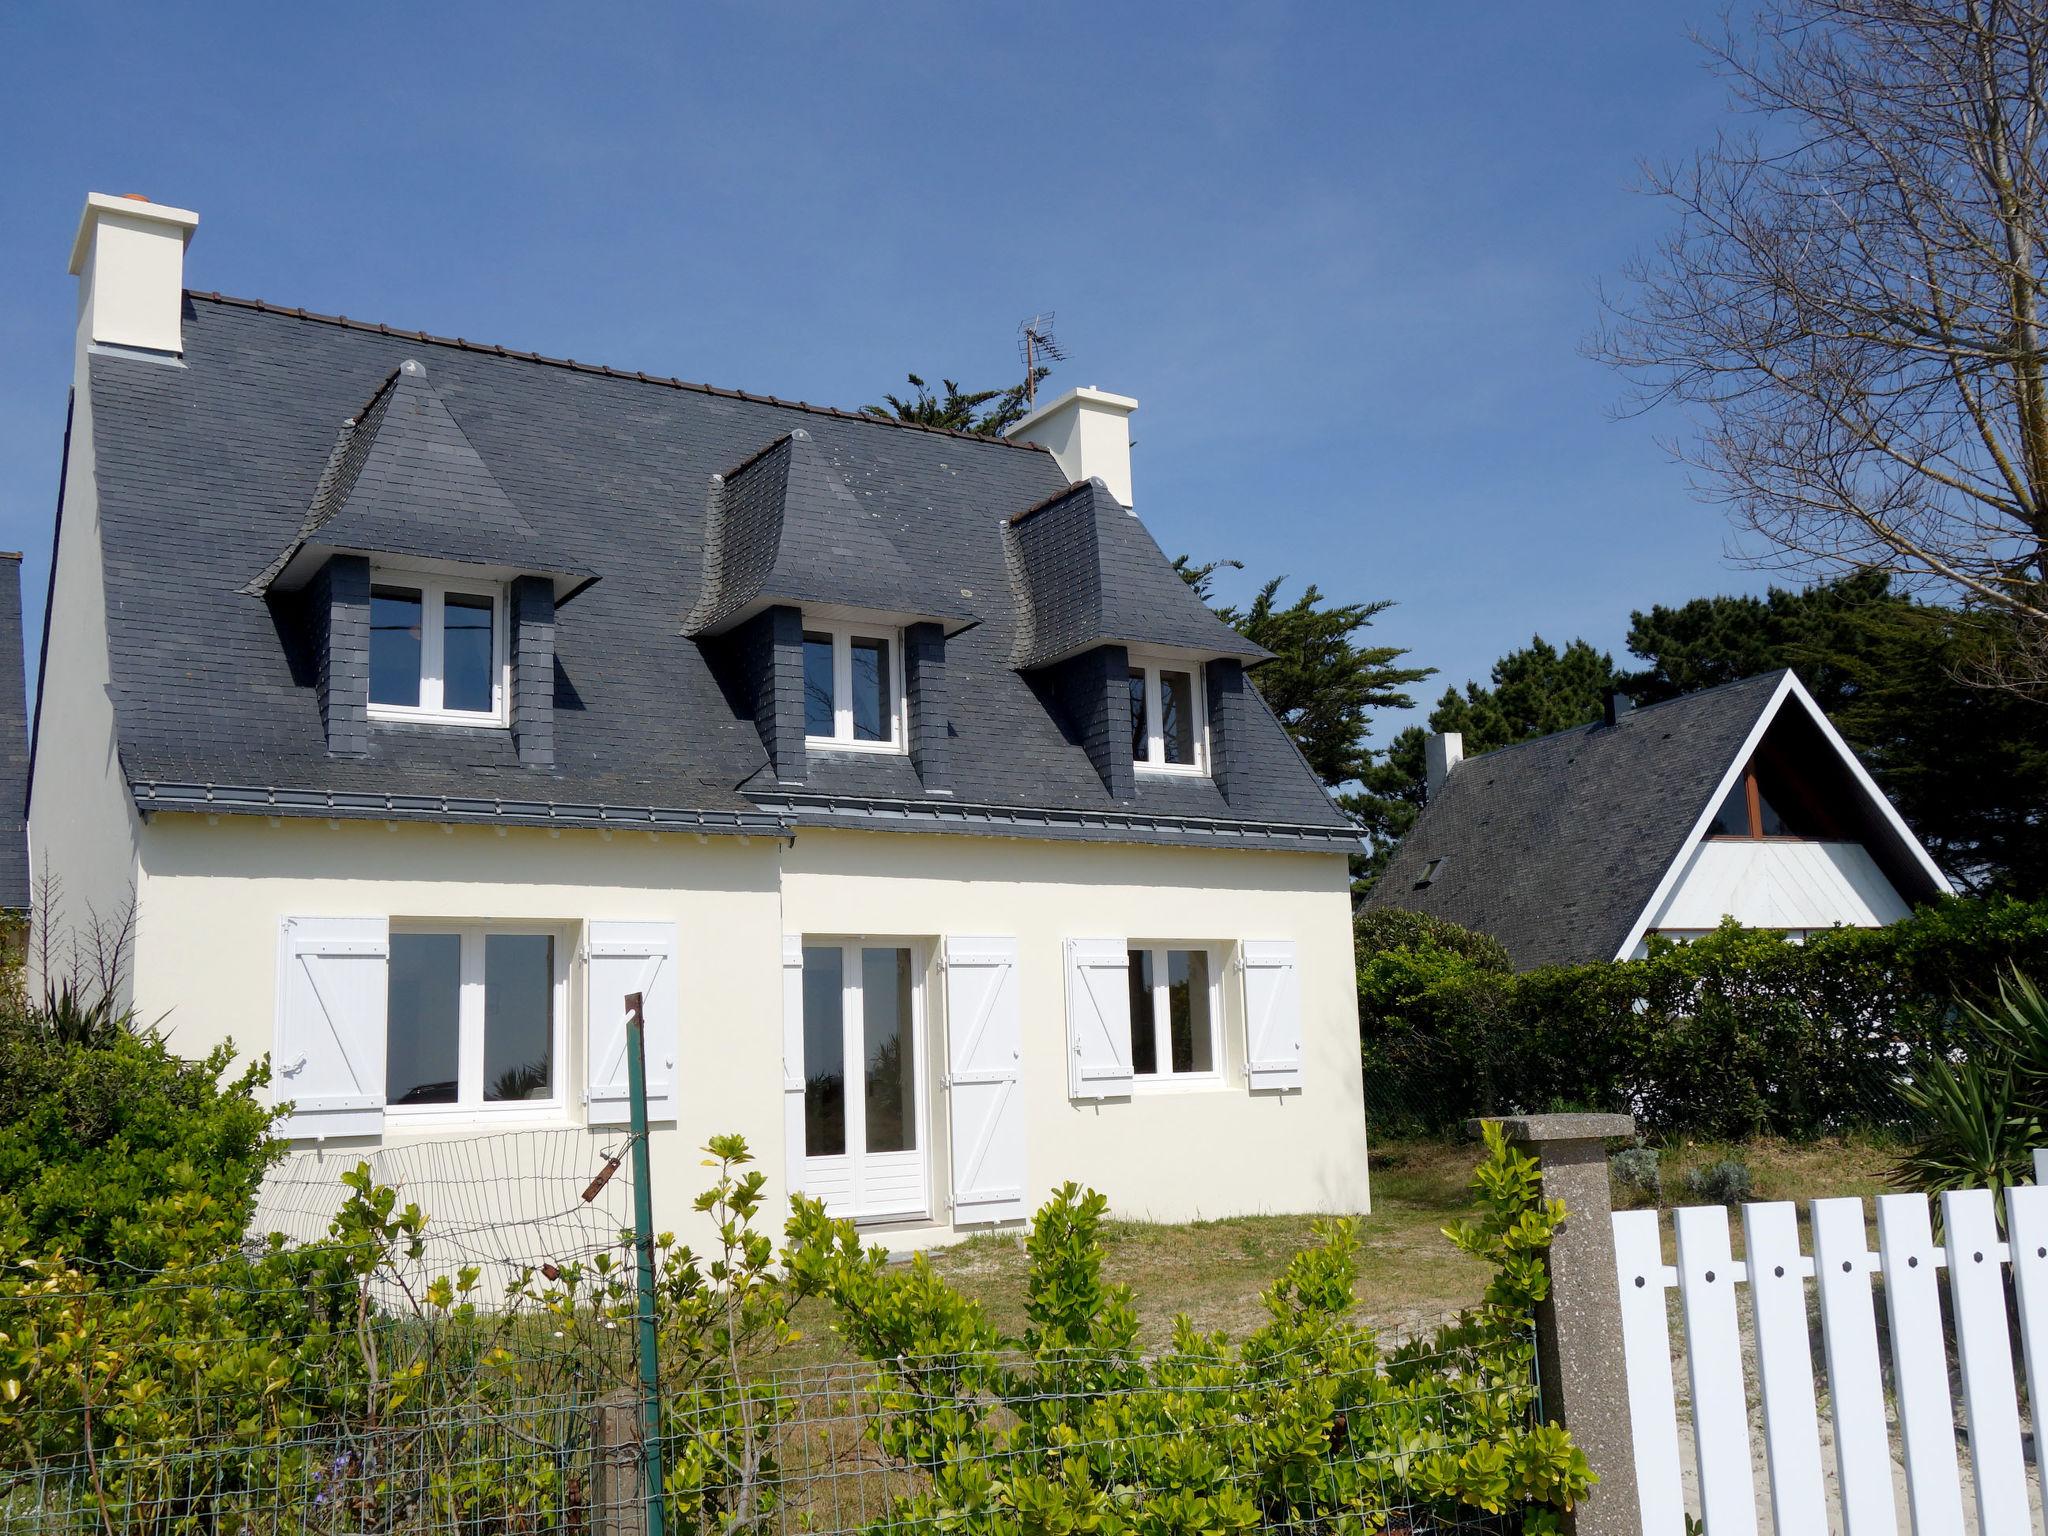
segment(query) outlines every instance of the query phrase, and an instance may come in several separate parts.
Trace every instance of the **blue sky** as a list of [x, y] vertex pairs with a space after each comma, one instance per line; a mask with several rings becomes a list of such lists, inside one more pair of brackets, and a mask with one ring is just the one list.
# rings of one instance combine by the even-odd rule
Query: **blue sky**
[[1629, 608], [1762, 584], [1727, 559], [1731, 532], [1659, 445], [1681, 422], [1613, 419], [1621, 381], [1577, 352], [1597, 316], [1596, 285], [1664, 227], [1663, 211], [1629, 189], [1637, 160], [1685, 154], [1721, 122], [1724, 97], [1683, 35], [1706, 1], [1520, 5], [730, 5], [678, 0], [650, 6], [9, 6], [0, 17], [0, 191], [0, 546], [23, 547], [31, 636], [40, 624], [74, 318], [67, 252], [85, 192], [137, 192], [200, 212], [187, 285], [790, 397], [859, 407], [915, 371], [983, 386], [1011, 381], [1018, 319], [1051, 308], [1072, 359], [1053, 379], [1133, 394], [1137, 506], [1166, 550], [1246, 562], [1229, 595], [1282, 573], [1344, 599], [1393, 599], [1375, 634], [1443, 670], [1425, 699], [1537, 632], [1620, 648]]

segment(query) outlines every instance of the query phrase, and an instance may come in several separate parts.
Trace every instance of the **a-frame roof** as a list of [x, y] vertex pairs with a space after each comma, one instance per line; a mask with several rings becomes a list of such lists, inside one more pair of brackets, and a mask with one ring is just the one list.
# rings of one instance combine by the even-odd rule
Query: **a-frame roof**
[[1951, 890], [1937, 866], [1791, 671], [1779, 671], [1624, 713], [1612, 724], [1598, 722], [1467, 759], [1440, 785], [1371, 892], [1366, 904], [1427, 912], [1499, 938], [1519, 968], [1622, 958], [1634, 951], [1659, 904], [1675, 884], [1719, 805], [1773, 725], [1789, 710], [1823, 743], [1855, 803], [1844, 812], [1907, 901], [1928, 900]]

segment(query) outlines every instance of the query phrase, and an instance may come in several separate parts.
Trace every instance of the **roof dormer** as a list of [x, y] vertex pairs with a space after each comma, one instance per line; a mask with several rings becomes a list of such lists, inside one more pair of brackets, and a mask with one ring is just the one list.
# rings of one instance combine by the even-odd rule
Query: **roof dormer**
[[597, 579], [550, 549], [485, 464], [416, 360], [408, 360], [388, 376], [364, 408], [342, 425], [297, 536], [244, 591], [271, 599], [304, 592], [329, 752], [348, 757], [366, 752], [371, 721], [509, 728], [525, 766], [551, 768], [555, 609]]
[[1245, 700], [1242, 669], [1271, 655], [1217, 618], [1167, 559], [1140, 520], [1117, 500], [1103, 480], [1092, 477], [1011, 518], [1004, 529], [1019, 617], [1011, 660], [1017, 670], [1041, 676], [1069, 734], [1083, 745], [1113, 798], [1132, 799], [1143, 774], [1212, 777], [1228, 798]]

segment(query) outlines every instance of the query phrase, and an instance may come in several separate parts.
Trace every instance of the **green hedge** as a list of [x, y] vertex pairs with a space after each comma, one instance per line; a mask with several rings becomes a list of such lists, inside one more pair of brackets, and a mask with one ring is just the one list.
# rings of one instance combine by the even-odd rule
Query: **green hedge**
[[1690, 944], [1663, 944], [1642, 961], [1545, 968], [1516, 976], [1491, 940], [1412, 914], [1369, 912], [1358, 917], [1358, 978], [1368, 1112], [1377, 1132], [1396, 1135], [1444, 1132], [1479, 1114], [1577, 1109], [1627, 1109], [1652, 1134], [1731, 1138], [1766, 1133], [1796, 1138], [1896, 1121], [1894, 1082], [1908, 1050], [1945, 1044], [1954, 1028], [1957, 997], [1990, 995], [2003, 966], [2048, 978], [2048, 905], [1999, 900], [1942, 901], [1887, 929], [1830, 931], [1801, 944], [1731, 925]]

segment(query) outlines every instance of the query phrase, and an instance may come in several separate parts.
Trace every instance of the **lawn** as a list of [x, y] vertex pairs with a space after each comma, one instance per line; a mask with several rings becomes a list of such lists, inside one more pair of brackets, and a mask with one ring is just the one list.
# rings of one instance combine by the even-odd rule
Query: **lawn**
[[[1479, 1152], [1476, 1143], [1419, 1141], [1375, 1144], [1370, 1156], [1375, 1210], [1360, 1219], [1363, 1239], [1359, 1292], [1363, 1316], [1398, 1336], [1425, 1330], [1478, 1300], [1488, 1272], [1442, 1237], [1442, 1229], [1472, 1212], [1468, 1183]], [[1155, 1349], [1169, 1341], [1176, 1316], [1185, 1312], [1200, 1329], [1241, 1337], [1265, 1320], [1259, 1298], [1294, 1253], [1313, 1243], [1313, 1217], [1278, 1215], [1224, 1219], [1172, 1225], [1116, 1220], [1106, 1229], [1107, 1275], [1132, 1287], [1141, 1322], [1140, 1345]], [[1686, 1203], [1685, 1173], [1732, 1155], [1749, 1164], [1759, 1200], [1803, 1200], [1830, 1195], [1871, 1195], [1886, 1192], [1885, 1174], [1896, 1149], [1862, 1137], [1802, 1143], [1762, 1140], [1739, 1145], [1687, 1142], [1665, 1149], [1660, 1158], [1665, 1205]], [[1018, 1237], [977, 1237], [933, 1253], [934, 1268], [962, 1291], [980, 1299], [998, 1326], [1014, 1333], [1023, 1325], [1025, 1257]], [[822, 1314], [802, 1320], [820, 1346], [829, 1321]]]

